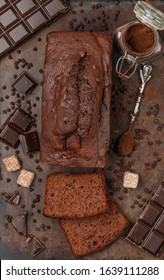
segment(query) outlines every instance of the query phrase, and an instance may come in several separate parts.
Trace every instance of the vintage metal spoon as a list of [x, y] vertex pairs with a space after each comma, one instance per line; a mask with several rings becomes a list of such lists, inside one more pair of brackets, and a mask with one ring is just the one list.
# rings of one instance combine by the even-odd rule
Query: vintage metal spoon
[[130, 125], [127, 131], [123, 133], [118, 142], [118, 153], [122, 156], [127, 156], [133, 152], [135, 141], [132, 132], [132, 128], [138, 112], [139, 111], [139, 107], [142, 99], [144, 90], [147, 82], [149, 81], [151, 77], [152, 67], [151, 65], [145, 64], [141, 70], [140, 71], [141, 85], [139, 93], [137, 99], [136, 105], [134, 111], [131, 115], [131, 120]]

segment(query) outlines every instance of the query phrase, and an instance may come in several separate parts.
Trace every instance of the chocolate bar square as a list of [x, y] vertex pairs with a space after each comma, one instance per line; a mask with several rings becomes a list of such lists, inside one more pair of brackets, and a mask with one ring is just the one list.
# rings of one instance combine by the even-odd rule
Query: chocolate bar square
[[154, 232], [152, 232], [149, 237], [144, 244], [143, 247], [145, 250], [154, 255], [157, 255], [161, 248], [164, 242], [164, 238], [156, 233]]
[[0, 0], [0, 9], [3, 9], [7, 7], [8, 3], [6, 0]]
[[140, 220], [144, 222], [149, 226], [153, 226], [155, 222], [156, 222], [162, 211], [162, 210], [158, 208], [151, 204], [149, 204], [141, 215], [139, 219]]
[[29, 24], [29, 26], [32, 30], [33, 31], [34, 31], [40, 27], [45, 24], [48, 19], [48, 18], [44, 13], [42, 10], [37, 10], [39, 11], [36, 11], [26, 19], [27, 24]]
[[27, 14], [33, 10], [34, 10], [34, 9], [37, 5], [36, 1], [34, 0], [27, 0], [29, 1], [25, 0], [19, 0], [14, 4], [16, 5], [14, 5], [18, 12], [23, 16]]
[[129, 235], [128, 234], [128, 238], [138, 245], [142, 244], [143, 241], [148, 234], [150, 230], [151, 229], [139, 222], [133, 227], [133, 228]]
[[29, 32], [27, 28], [24, 24], [25, 23], [21, 23], [17, 24], [14, 28], [12, 28], [9, 30], [8, 30], [7, 34], [9, 38], [13, 43], [14, 45], [25, 39], [27, 37], [28, 37]]
[[45, 10], [47, 11], [51, 18], [52, 17], [53, 17], [59, 14], [60, 12], [61, 14], [61, 11], [65, 9], [65, 3], [59, 0], [52, 0], [45, 4], [44, 6]]
[[8, 28], [16, 23], [19, 19], [19, 17], [13, 9], [14, 8], [9, 8], [11, 9], [8, 9], [0, 13], [0, 24], [2, 27], [2, 28], [6, 30]]

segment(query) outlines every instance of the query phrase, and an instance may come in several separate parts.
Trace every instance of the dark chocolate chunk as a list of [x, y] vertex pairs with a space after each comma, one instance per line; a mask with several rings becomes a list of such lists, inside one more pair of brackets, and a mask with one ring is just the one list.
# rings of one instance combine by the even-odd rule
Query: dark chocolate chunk
[[19, 142], [19, 132], [15, 129], [9, 125], [7, 123], [2, 129], [0, 133], [0, 140], [10, 146], [14, 148], [16, 148], [18, 146]]
[[13, 89], [20, 93], [27, 94], [31, 93], [37, 85], [37, 84], [34, 80], [28, 73], [24, 72], [17, 78], [17, 80], [13, 83], [12, 87]]
[[34, 152], [39, 150], [39, 143], [37, 133], [36, 131], [32, 131], [30, 132], [25, 133], [22, 135], [20, 135], [20, 140], [23, 150], [25, 154], [30, 152]]
[[127, 236], [126, 239], [138, 246], [140, 248], [146, 251], [155, 256], [157, 256], [162, 248], [162, 247], [164, 243], [164, 180], [162, 183], [157, 189], [143, 212], [137, 220], [135, 224]]
[[19, 131], [20, 131], [20, 135], [21, 133], [22, 132], [26, 132], [33, 124], [35, 120], [35, 119], [28, 114], [24, 111], [19, 108], [17, 108], [12, 115], [8, 122], [9, 124], [9, 125], [13, 127]]
[[12, 219], [12, 224], [15, 229], [18, 233], [18, 234], [22, 235], [27, 236], [27, 217], [28, 213], [29, 212], [25, 211], [23, 212], [22, 212], [16, 217]]
[[14, 0], [16, 1], [10, 0], [11, 1], [5, 0], [0, 0], [0, 35], [1, 33], [0, 40], [0, 57], [8, 53], [10, 50], [15, 48], [18, 44], [22, 42], [27, 38], [31, 37], [34, 32], [39, 29], [43, 26], [47, 24], [53, 19], [69, 10], [69, 6], [65, 0]]

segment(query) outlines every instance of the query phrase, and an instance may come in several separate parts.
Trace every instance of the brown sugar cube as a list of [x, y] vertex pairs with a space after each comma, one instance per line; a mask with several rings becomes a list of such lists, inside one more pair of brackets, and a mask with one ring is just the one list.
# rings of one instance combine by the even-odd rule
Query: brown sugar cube
[[101, 249], [108, 245], [118, 238], [123, 232], [128, 225], [128, 221], [118, 208], [116, 203], [109, 198], [109, 211], [104, 214], [100, 214], [93, 217], [88, 217], [77, 219], [60, 219], [60, 224], [64, 232], [68, 242], [71, 248], [73, 255], [77, 257], [83, 256], [93, 252]]
[[14, 155], [7, 157], [3, 159], [3, 162], [5, 166], [7, 171], [10, 172], [16, 171], [20, 169], [21, 167], [18, 157]]
[[126, 171], [124, 174], [123, 185], [123, 187], [128, 188], [133, 188], [131, 189], [137, 188], [139, 180], [139, 176], [138, 174]]
[[17, 184], [23, 187], [29, 188], [33, 181], [35, 175], [33, 175], [35, 174], [31, 172], [24, 169], [22, 169], [17, 180]]
[[43, 213], [46, 216], [60, 218], [76, 218], [92, 216], [96, 215], [100, 213], [106, 213], [109, 209], [106, 190], [105, 179], [103, 173], [81, 174], [69, 174], [65, 173], [63, 174], [57, 174], [48, 176], [47, 180], [45, 196], [45, 201]]

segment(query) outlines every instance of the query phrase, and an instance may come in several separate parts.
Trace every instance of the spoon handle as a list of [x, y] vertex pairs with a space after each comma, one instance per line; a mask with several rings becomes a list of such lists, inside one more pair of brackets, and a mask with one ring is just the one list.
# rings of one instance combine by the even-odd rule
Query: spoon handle
[[143, 93], [147, 82], [149, 81], [151, 77], [152, 67], [149, 65], [145, 65], [144, 64], [143, 69], [140, 70], [141, 84], [140, 90], [138, 95], [135, 107], [133, 113], [131, 115], [131, 124], [133, 125], [134, 122], [136, 118], [137, 114], [139, 110], [140, 104], [143, 97]]

